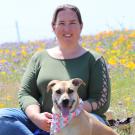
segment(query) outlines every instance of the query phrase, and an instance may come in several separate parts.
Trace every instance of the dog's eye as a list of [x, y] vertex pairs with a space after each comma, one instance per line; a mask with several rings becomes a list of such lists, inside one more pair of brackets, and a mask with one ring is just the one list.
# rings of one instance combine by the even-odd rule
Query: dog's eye
[[74, 91], [73, 90], [69, 88], [68, 90], [68, 94], [72, 94]]
[[61, 94], [61, 90], [60, 89], [56, 91], [57, 94]]

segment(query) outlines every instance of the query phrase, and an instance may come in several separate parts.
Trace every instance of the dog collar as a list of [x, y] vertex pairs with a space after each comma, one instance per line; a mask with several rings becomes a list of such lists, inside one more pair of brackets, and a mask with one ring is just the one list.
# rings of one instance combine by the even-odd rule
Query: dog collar
[[70, 123], [70, 121], [80, 114], [83, 108], [83, 102], [80, 98], [80, 103], [78, 107], [76, 108], [74, 112], [70, 113], [68, 114], [70, 115], [64, 116], [61, 114], [52, 114], [52, 120], [50, 130], [50, 135], [53, 135], [55, 133], [59, 132], [59, 131]]

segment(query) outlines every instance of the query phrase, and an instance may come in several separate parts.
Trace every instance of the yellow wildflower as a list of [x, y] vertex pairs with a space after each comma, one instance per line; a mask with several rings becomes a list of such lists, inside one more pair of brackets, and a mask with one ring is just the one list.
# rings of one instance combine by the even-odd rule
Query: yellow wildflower
[[23, 45], [22, 43], [21, 48], [22, 50], [26, 49], [26, 45]]
[[0, 108], [4, 108], [5, 106], [5, 104], [1, 103], [0, 104]]
[[130, 38], [135, 38], [135, 32], [133, 32], [127, 36]]
[[112, 55], [113, 54], [116, 54], [117, 52], [117, 50], [111, 50]]
[[14, 51], [12, 51], [11, 54], [14, 58], [16, 56], [16, 52]]
[[3, 64], [7, 62], [7, 60], [3, 59], [1, 59], [0, 62], [0, 64]]
[[128, 50], [130, 50], [134, 47], [132, 47], [132, 43], [130, 42], [128, 42], [127, 47]]
[[127, 96], [125, 99], [126, 102], [130, 102], [132, 100], [130, 96]]
[[21, 53], [23, 56], [27, 56], [27, 52], [24, 50], [22, 50]]
[[95, 36], [96, 40], [99, 40], [100, 38], [100, 33]]
[[12, 97], [10, 96], [6, 96], [6, 100], [9, 101], [13, 100], [12, 99]]
[[37, 48], [38, 53], [39, 52], [43, 50], [43, 48]]
[[1, 72], [0, 73], [1, 75], [5, 76], [6, 74], [7, 73], [3, 71]]
[[86, 48], [84, 47], [86, 47], [86, 43], [84, 41], [82, 44], [82, 47]]
[[123, 43], [126, 39], [127, 38], [123, 35], [121, 35], [118, 39], [119, 44]]
[[116, 61], [114, 58], [110, 58], [108, 61], [108, 64], [112, 65], [116, 65], [117, 62]]
[[101, 53], [103, 52], [103, 54], [106, 50], [104, 48], [100, 47], [97, 46], [95, 50], [98, 52], [102, 52]]
[[102, 42], [101, 41], [96, 44], [97, 47], [102, 45]]
[[132, 62], [127, 62], [129, 63], [125, 66], [128, 68], [132, 70], [134, 70], [135, 68], [135, 63], [131, 61]]
[[112, 45], [115, 49], [119, 44], [117, 40], [113, 42]]
[[5, 51], [6, 55], [7, 54], [10, 52], [7, 48]]
[[120, 64], [125, 65], [126, 63], [126, 59], [120, 59]]
[[4, 53], [3, 52], [3, 50], [0, 50], [0, 54]]
[[132, 99], [130, 96], [128, 96], [124, 98], [124, 101], [127, 107], [130, 106]]

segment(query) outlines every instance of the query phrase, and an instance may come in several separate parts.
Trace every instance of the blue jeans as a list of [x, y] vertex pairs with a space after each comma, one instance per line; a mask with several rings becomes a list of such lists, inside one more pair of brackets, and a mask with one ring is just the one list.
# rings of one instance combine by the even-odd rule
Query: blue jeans
[[[0, 135], [42, 135], [42, 134], [36, 132], [39, 131], [40, 131], [40, 129], [32, 123], [21, 109], [13, 108], [2, 108], [4, 109], [0, 109]], [[48, 135], [50, 134], [44, 131], [44, 134], [43, 135]]]
[[[30, 121], [26, 115], [21, 109], [13, 108], [2, 108], [4, 109], [0, 109], [0, 135], [49, 135], [49, 133], [41, 130], [42, 129], [40, 129]], [[95, 114], [93, 114], [94, 116], [95, 117], [100, 121], [105, 124], [105, 121], [99, 116]]]

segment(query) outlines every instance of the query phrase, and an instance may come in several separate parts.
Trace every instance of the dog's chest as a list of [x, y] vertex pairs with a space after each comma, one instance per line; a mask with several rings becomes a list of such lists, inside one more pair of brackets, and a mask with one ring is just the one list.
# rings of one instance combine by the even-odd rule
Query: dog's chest
[[71, 125], [67, 126], [64, 128], [59, 132], [54, 134], [55, 135], [83, 135], [85, 134], [80, 134], [80, 129], [79, 129], [76, 127], [72, 127], [72, 123]]
[[60, 130], [60, 132], [53, 134], [56, 135], [85, 135], [87, 132], [87, 135], [92, 135], [91, 132], [91, 128], [89, 126], [89, 122], [88, 124], [86, 120], [85, 122], [86, 118], [82, 115], [84, 114], [80, 114], [80, 115], [73, 119], [67, 126]]

